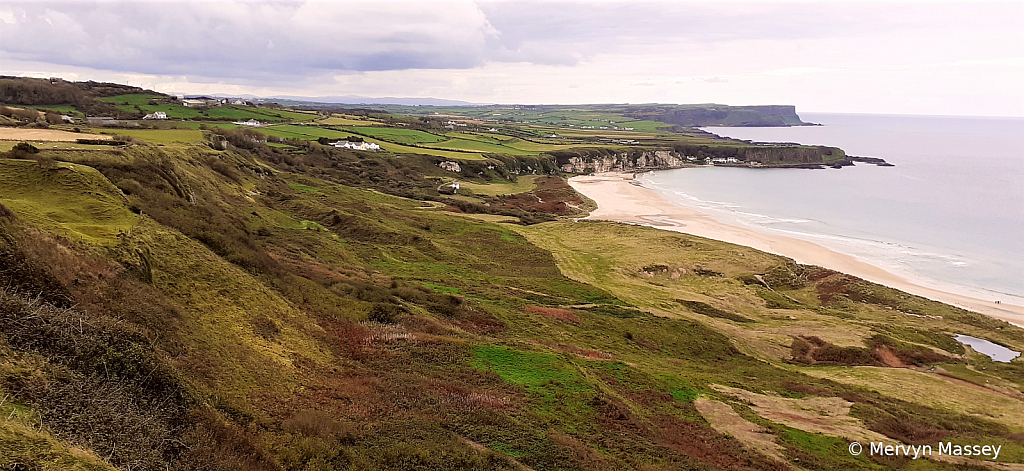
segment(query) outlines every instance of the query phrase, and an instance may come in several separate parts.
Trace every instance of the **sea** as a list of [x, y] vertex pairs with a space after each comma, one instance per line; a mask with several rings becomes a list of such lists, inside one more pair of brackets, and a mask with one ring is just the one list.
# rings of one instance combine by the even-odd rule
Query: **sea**
[[761, 231], [808, 240], [857, 258], [909, 279], [982, 299], [1024, 305], [1024, 118], [1010, 118], [801, 113], [802, 119], [822, 126], [756, 128], [752, 127], [709, 127], [704, 130], [723, 136], [761, 142], [790, 142], [840, 147], [850, 155], [882, 158], [896, 166], [888, 168], [865, 163], [839, 169], [762, 169], [715, 167], [687, 168], [647, 173], [638, 177], [642, 185], [656, 190], [676, 204], [701, 211], [725, 223], [742, 225]]

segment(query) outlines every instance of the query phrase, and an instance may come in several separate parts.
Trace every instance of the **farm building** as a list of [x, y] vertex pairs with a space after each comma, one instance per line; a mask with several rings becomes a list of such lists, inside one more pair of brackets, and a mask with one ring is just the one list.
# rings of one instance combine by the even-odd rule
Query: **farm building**
[[150, 120], [154, 119], [159, 120], [164, 120], [168, 118], [165, 112], [160, 111], [156, 111], [156, 112], [148, 114], [143, 117], [144, 120]]
[[250, 119], [246, 121], [236, 121], [232, 124], [248, 126], [257, 127], [267, 126], [266, 124], [259, 121], [255, 119]]
[[380, 146], [376, 143], [364, 142], [355, 142], [346, 140], [342, 140], [332, 144], [334, 147], [347, 149], [362, 150], [368, 150], [373, 151], [380, 150]]
[[438, 192], [444, 194], [456, 194], [461, 187], [460, 183], [456, 181], [457, 182], [445, 183], [438, 187]]

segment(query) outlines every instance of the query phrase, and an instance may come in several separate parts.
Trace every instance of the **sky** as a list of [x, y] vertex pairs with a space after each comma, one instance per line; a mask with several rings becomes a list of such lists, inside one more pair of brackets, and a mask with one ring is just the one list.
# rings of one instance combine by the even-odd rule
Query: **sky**
[[429, 97], [482, 103], [563, 104], [596, 103], [721, 103], [733, 105], [792, 104], [800, 111], [937, 115], [1024, 116], [1024, 2], [842, 2], [616, 1], [374, 1], [239, 2], [227, 1], [4, 1], [0, 3], [0, 74], [126, 83], [167, 93], [313, 97], [355, 95], [374, 97]]

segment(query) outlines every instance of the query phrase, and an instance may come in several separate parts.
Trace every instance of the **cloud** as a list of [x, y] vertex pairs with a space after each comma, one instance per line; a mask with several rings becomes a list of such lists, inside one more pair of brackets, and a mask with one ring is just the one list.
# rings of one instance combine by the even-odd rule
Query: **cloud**
[[469, 68], [482, 64], [486, 39], [496, 33], [474, 4], [462, 2], [440, 5], [423, 3], [253, 2], [5, 2], [0, 18], [13, 20], [13, 24], [4, 24], [2, 57], [27, 62], [42, 62], [148, 74], [168, 74], [218, 78], [245, 79], [250, 78], [287, 80], [326, 72], [392, 70], [423, 68]]
[[327, 73], [417, 69], [467, 69], [492, 61], [572, 66], [607, 53], [690, 53], [733, 41], [778, 41], [865, 36], [896, 27], [943, 27], [926, 14], [898, 14], [908, 6], [802, 4], [651, 2], [427, 2], [155, 1], [131, 2], [106, 1], [6, 1], [0, 8], [4, 29], [0, 58], [137, 73], [188, 75], [193, 77], [288, 81]]
[[576, 1], [416, 1], [343, 2], [339, 1], [41, 1], [5, 0], [0, 3], [0, 73], [119, 81], [173, 92], [302, 95], [430, 96], [480, 102], [653, 102], [791, 103], [822, 110], [824, 102], [840, 111], [899, 110], [911, 91], [931, 98], [910, 103], [907, 112], [951, 114], [953, 104], [979, 102], [977, 114], [1021, 114], [1024, 50], [1024, 3], [889, 3], [774, 2]]

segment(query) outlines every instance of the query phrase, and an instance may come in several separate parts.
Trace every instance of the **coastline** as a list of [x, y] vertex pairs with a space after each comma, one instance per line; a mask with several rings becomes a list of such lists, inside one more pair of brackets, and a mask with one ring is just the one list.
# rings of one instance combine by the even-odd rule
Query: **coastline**
[[655, 191], [641, 186], [633, 180], [634, 173], [620, 172], [609, 172], [569, 178], [569, 183], [574, 189], [597, 203], [597, 208], [585, 219], [604, 220], [636, 224], [680, 232], [750, 247], [763, 251], [791, 258], [802, 264], [818, 265], [913, 294], [983, 314], [1024, 327], [1024, 306], [1004, 303], [1000, 304], [948, 291], [921, 280], [911, 280], [848, 255], [837, 252], [812, 242], [780, 235], [762, 233], [748, 228], [726, 224], [698, 211], [673, 204]]

